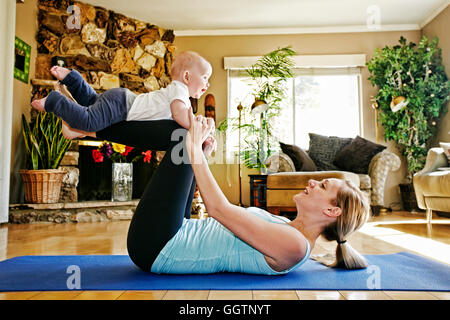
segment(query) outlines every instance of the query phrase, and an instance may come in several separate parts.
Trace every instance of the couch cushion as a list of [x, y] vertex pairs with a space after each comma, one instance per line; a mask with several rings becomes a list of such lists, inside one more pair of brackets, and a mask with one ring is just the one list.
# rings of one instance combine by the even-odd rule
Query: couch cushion
[[316, 165], [319, 171], [341, 170], [337, 166], [333, 164], [336, 155], [340, 150], [351, 142], [353, 138], [344, 138], [333, 136], [325, 136], [313, 133], [309, 133], [309, 149], [308, 151], [309, 155]]
[[268, 176], [267, 183], [267, 189], [295, 189], [302, 190], [306, 188], [310, 179], [318, 180], [319, 181], [323, 179], [329, 178], [333, 178], [344, 179], [352, 181], [356, 186], [360, 186], [360, 181], [358, 175], [354, 173], [341, 171], [315, 171], [313, 172], [286, 172], [271, 174]]
[[363, 174], [367, 174], [370, 162], [373, 157], [380, 152], [387, 148], [386, 146], [380, 145], [363, 138], [358, 136], [350, 142], [351, 143], [342, 148], [335, 156], [334, 163], [339, 169], [352, 172]]
[[310, 157], [304, 150], [299, 147], [294, 145], [285, 144], [279, 141], [280, 147], [285, 154], [290, 157], [294, 164], [296, 171], [316, 171], [317, 169], [316, 165]]
[[272, 154], [267, 158], [266, 162], [266, 166], [268, 170], [270, 173], [283, 172], [294, 172], [296, 171], [295, 166], [292, 160], [289, 156], [282, 152], [279, 152]]

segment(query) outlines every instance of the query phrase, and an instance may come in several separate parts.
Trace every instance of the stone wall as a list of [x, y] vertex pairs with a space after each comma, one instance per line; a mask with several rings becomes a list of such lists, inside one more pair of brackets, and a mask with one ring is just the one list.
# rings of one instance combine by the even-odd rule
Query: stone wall
[[[172, 44], [174, 39], [173, 30], [165, 30], [146, 22], [139, 21], [100, 7], [96, 7], [79, 2], [74, 2], [66, 0], [38, 0], [38, 32], [36, 36], [38, 44], [38, 55], [36, 59], [36, 66], [35, 79], [54, 80], [49, 71], [52, 64], [52, 57], [57, 56], [64, 57], [68, 67], [77, 69], [90, 84], [97, 90], [101, 91], [117, 87], [125, 87], [137, 93], [149, 92], [166, 86], [170, 81], [169, 72], [175, 48]], [[34, 88], [35, 94], [40, 88]]]

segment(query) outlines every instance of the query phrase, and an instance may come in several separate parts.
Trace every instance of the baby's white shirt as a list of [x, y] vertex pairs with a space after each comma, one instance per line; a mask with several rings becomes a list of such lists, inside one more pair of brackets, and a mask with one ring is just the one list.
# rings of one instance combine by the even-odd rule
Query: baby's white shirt
[[186, 108], [190, 108], [191, 104], [189, 98], [189, 92], [187, 87], [184, 83], [177, 81], [172, 81], [167, 87], [154, 91], [137, 95], [127, 115], [126, 121], [137, 120], [150, 120], [173, 119], [171, 112], [170, 105], [172, 101], [178, 99], [182, 101], [186, 104]]

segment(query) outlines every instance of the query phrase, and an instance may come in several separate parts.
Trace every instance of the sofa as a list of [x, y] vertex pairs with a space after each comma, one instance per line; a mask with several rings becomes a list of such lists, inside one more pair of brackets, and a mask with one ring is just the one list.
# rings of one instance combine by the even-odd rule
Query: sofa
[[[302, 154], [303, 167], [299, 167], [295, 161], [295, 155], [281, 143], [282, 148], [280, 152], [273, 154], [268, 158], [266, 164], [269, 174], [267, 178], [267, 210], [275, 215], [284, 212], [295, 212], [296, 208], [292, 197], [306, 188], [309, 179], [320, 180], [328, 178], [336, 178], [350, 180], [363, 191], [369, 199], [374, 214], [378, 214], [382, 208], [388, 207], [384, 202], [384, 191], [386, 179], [389, 173], [399, 169], [401, 163], [398, 156], [384, 147], [376, 147], [366, 153], [373, 152], [365, 160], [355, 159], [355, 163], [366, 162], [366, 168], [354, 171], [340, 169], [335, 166], [336, 160], [327, 167], [321, 157], [329, 157], [328, 161], [338, 158], [340, 152], [343, 156], [344, 161], [349, 162], [349, 154], [356, 153], [352, 148], [359, 148], [363, 154], [366, 150], [355, 142], [360, 142], [365, 139], [358, 137], [354, 139], [345, 140], [341, 138], [331, 137], [331, 141], [327, 141], [326, 137], [310, 134], [310, 147], [308, 151], [297, 147], [296, 150]], [[320, 152], [311, 160], [315, 149], [313, 140], [317, 141], [319, 136], [319, 141], [328, 143], [327, 152], [323, 156]], [[335, 152], [330, 151], [331, 148], [335, 148]], [[364, 143], [368, 144], [367, 139]], [[347, 153], [344, 152], [347, 147]], [[304, 167], [307, 162], [307, 168]]]
[[444, 148], [431, 148], [428, 152], [425, 167], [414, 175], [413, 182], [415, 192], [419, 208], [426, 210], [427, 222], [431, 223], [433, 210], [446, 212], [450, 212], [450, 162], [445, 153]]

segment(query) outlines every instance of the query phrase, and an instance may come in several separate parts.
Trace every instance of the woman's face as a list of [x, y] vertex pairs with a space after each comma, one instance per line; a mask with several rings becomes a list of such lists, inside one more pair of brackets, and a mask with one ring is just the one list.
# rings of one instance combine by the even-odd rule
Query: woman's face
[[323, 212], [323, 210], [326, 210], [335, 206], [334, 202], [337, 196], [338, 192], [343, 185], [344, 182], [342, 180], [330, 178], [331, 179], [324, 179], [320, 181], [312, 180], [311, 178], [308, 182], [308, 185], [305, 190], [297, 194], [293, 198], [296, 204], [298, 212]]

